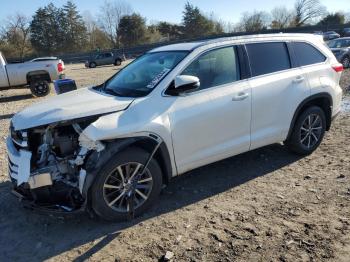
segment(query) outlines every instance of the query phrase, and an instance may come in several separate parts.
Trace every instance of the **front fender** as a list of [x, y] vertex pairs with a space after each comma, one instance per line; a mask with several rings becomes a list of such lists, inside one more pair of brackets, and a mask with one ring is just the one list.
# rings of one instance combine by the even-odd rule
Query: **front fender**
[[164, 108], [159, 108], [159, 110], [143, 110], [144, 107], [138, 107], [136, 104], [125, 110], [100, 117], [99, 119], [91, 124], [83, 130], [83, 136], [93, 141], [111, 141], [126, 138], [148, 137], [152, 136], [160, 137], [168, 150], [171, 162], [171, 173], [175, 175], [177, 174], [172, 144], [170, 121], [167, 112]]
[[171, 163], [169, 152], [164, 143], [158, 139], [153, 138], [149, 137], [142, 137], [134, 137], [119, 139], [105, 143], [106, 145], [105, 150], [100, 152], [94, 151], [87, 157], [85, 161], [84, 168], [87, 172], [87, 174], [82, 192], [82, 193], [87, 199], [89, 190], [95, 179], [98, 175], [99, 170], [111, 159], [117, 154], [122, 151], [129, 147], [140, 147], [151, 153], [159, 141], [161, 143], [159, 147], [154, 156], [158, 161], [163, 173], [163, 178], [164, 184], [168, 184], [173, 174], [172, 172]]

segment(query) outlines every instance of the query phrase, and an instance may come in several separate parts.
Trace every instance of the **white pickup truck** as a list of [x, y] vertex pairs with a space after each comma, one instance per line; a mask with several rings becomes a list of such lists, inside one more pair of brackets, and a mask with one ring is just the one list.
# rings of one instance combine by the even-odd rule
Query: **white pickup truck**
[[45, 96], [50, 92], [50, 83], [55, 80], [63, 78], [64, 65], [63, 61], [59, 59], [55, 60], [31, 61], [21, 63], [7, 64], [4, 56], [0, 53], [0, 90], [13, 88], [18, 87], [29, 87], [33, 95], [38, 97]]

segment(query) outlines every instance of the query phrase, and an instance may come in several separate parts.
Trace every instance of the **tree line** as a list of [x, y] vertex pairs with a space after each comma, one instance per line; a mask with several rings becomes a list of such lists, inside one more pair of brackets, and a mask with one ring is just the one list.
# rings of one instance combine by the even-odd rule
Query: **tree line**
[[21, 58], [36, 55], [58, 55], [66, 53], [128, 47], [144, 44], [181, 39], [195, 38], [218, 34], [234, 32], [256, 32], [267, 29], [282, 29], [290, 27], [298, 27], [317, 24], [322, 25], [342, 24], [350, 22], [350, 14], [341, 12], [328, 13], [326, 8], [317, 0], [296, 0], [294, 8], [290, 10], [283, 6], [276, 7], [269, 12], [259, 11], [244, 12], [241, 16], [240, 21], [236, 24], [217, 19], [213, 13], [205, 14], [197, 7], [188, 2], [184, 6], [181, 24], [176, 24], [163, 21], [147, 23], [146, 18], [132, 10], [132, 6], [123, 0], [106, 0], [101, 7], [96, 17], [87, 12], [81, 14], [74, 2], [69, 0], [62, 7], [58, 7], [51, 3], [37, 9], [35, 13], [31, 18], [18, 13], [7, 18], [0, 28], [0, 49], [6, 56]]

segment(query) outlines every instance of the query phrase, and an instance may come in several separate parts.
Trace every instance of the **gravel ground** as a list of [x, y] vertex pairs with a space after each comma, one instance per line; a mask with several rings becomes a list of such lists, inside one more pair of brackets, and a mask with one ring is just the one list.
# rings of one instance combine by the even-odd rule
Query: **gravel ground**
[[[350, 261], [350, 101], [349, 94], [344, 98], [343, 111], [326, 136], [323, 143], [318, 150], [308, 157], [300, 158], [290, 153], [281, 144], [273, 145], [206, 166], [174, 179], [169, 187], [164, 190], [158, 203], [149, 213], [129, 223], [107, 223], [82, 216], [62, 219], [39, 214], [22, 208], [18, 202], [10, 193], [10, 183], [7, 176], [7, 169], [5, 143], [10, 119], [14, 113], [39, 100], [32, 98], [28, 90], [12, 90], [0, 92], [0, 246], [0, 261], [39, 261], [43, 260], [60, 261], [157, 261], [168, 252], [168, 256], [172, 256], [175, 261]], [[75, 79], [79, 87], [100, 83], [117, 71], [117, 67], [110, 66], [93, 69], [86, 69], [80, 65], [67, 65], [67, 77]], [[350, 70], [346, 70], [342, 78], [342, 87], [346, 90], [350, 84]]]

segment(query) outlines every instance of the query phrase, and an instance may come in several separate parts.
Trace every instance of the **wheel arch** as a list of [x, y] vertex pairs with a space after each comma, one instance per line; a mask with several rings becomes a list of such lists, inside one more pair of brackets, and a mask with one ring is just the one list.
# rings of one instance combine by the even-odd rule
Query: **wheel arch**
[[311, 106], [319, 106], [324, 112], [326, 116], [326, 129], [327, 131], [331, 128], [332, 110], [333, 102], [332, 97], [329, 93], [323, 92], [324, 93], [319, 93], [311, 96], [305, 99], [300, 103], [295, 111], [292, 119], [287, 137], [286, 141], [287, 140], [289, 139], [292, 133], [293, 128], [299, 115], [307, 108]]
[[[133, 147], [137, 147], [142, 149], [146, 151], [151, 154], [152, 151], [155, 147], [157, 142], [151, 136], [149, 137], [145, 136], [124, 138], [107, 141], [106, 149], [99, 153], [95, 151], [91, 154], [90, 154], [86, 160], [86, 164], [84, 167], [87, 172], [87, 176], [84, 184], [83, 195], [87, 196], [89, 190], [98, 174], [98, 172], [104, 164], [108, 161], [116, 154], [128, 148]], [[163, 184], [167, 185], [172, 177], [172, 168], [170, 155], [167, 146], [163, 140], [160, 145], [154, 156], [158, 163], [160, 167], [162, 172]]]
[[27, 84], [31, 84], [29, 83], [33, 80], [45, 80], [49, 82], [52, 82], [51, 79], [49, 72], [44, 70], [37, 70], [39, 71], [34, 71], [28, 72], [26, 76]]

